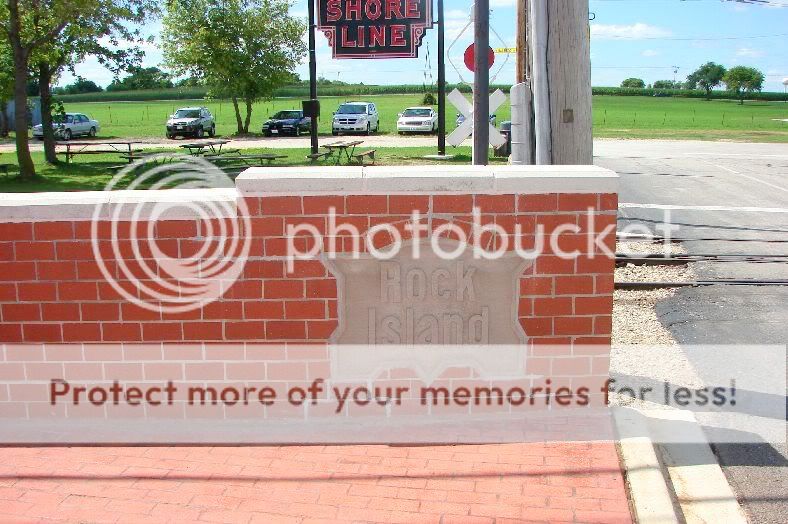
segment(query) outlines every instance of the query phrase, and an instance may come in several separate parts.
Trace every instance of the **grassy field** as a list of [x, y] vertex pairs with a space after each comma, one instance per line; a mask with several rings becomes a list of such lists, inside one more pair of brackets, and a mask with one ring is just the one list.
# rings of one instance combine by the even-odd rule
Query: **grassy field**
[[[76, 161], [69, 164], [62, 163], [57, 166], [46, 164], [42, 152], [34, 152], [33, 157], [39, 177], [32, 181], [23, 181], [16, 177], [15, 169], [8, 175], [0, 174], [0, 193], [21, 192], [72, 191], [102, 190], [115, 174], [108, 169], [119, 164], [118, 154], [92, 155], [88, 157], [77, 157]], [[455, 157], [447, 161], [426, 160], [422, 156], [435, 153], [435, 147], [414, 147], [412, 148], [376, 148], [376, 163], [386, 165], [414, 165], [451, 163], [456, 164], [469, 164], [471, 160], [471, 147], [461, 147], [451, 150]], [[276, 153], [288, 156], [274, 164], [291, 166], [312, 165], [305, 157], [309, 150], [296, 148], [297, 149], [277, 149]], [[15, 158], [11, 155], [3, 155], [3, 162], [15, 163]], [[491, 158], [491, 163], [506, 163], [506, 158]], [[124, 187], [130, 180], [116, 185], [119, 189]], [[261, 149], [249, 149], [244, 152], [261, 152]]]
[[[781, 102], [748, 102], [743, 105], [724, 100], [707, 101], [695, 99], [638, 97], [594, 96], [594, 137], [627, 138], [639, 139], [650, 138], [751, 141], [756, 142], [788, 142], [788, 122], [778, 120], [788, 118], [788, 104]], [[99, 120], [102, 126], [100, 137], [163, 138], [163, 123], [176, 107], [194, 104], [206, 104], [216, 115], [218, 134], [228, 136], [236, 131], [231, 103], [215, 101], [193, 101], [189, 103], [155, 102], [74, 103], [67, 106], [68, 111], [85, 113]], [[43, 153], [33, 153], [40, 177], [32, 182], [22, 182], [15, 177], [16, 157], [11, 151], [2, 155], [2, 163], [12, 164], [10, 175], [0, 175], [0, 192], [94, 190], [101, 190], [112, 177], [109, 167], [119, 165], [118, 155], [98, 155], [78, 158], [75, 163], [51, 166], [43, 162]], [[376, 103], [381, 114], [381, 133], [395, 133], [396, 114], [406, 107], [420, 104], [420, 95], [387, 95], [363, 97]], [[424, 155], [434, 153], [435, 147], [410, 147], [406, 148], [377, 148], [377, 163], [385, 165], [425, 164]], [[272, 102], [260, 103], [255, 106], [254, 129], [258, 130], [264, 118], [281, 109], [298, 107], [300, 103], [297, 99], [278, 99]], [[307, 165], [306, 149], [276, 149], [287, 156], [278, 165]], [[321, 122], [321, 133], [330, 134], [330, 114], [344, 98], [323, 98], [322, 103], [324, 118]], [[457, 155], [452, 163], [470, 164], [470, 148], [462, 147], [449, 151]], [[509, 108], [508, 104], [497, 111], [499, 122], [509, 118]], [[454, 112], [451, 108], [449, 129], [453, 129]]]
[[[608, 96], [593, 96], [594, 136], [599, 137], [622, 138], [658, 138], [779, 142], [788, 142], [788, 122], [778, 121], [788, 118], [788, 102], [746, 102], [743, 106], [731, 100], [717, 100], [707, 101], [699, 99]], [[201, 101], [120, 102], [100, 103], [71, 103], [66, 106], [67, 111], [82, 112], [100, 121], [102, 128], [101, 137], [164, 137], [164, 123], [168, 115], [179, 107], [190, 105], [206, 105], [214, 113], [217, 123], [217, 133], [225, 136], [235, 133], [236, 127], [232, 104], [227, 101]], [[357, 97], [377, 103], [381, 117], [381, 133], [394, 133], [397, 114], [407, 107], [421, 104], [421, 95], [384, 95]], [[259, 133], [263, 121], [278, 110], [300, 107], [300, 99], [277, 99], [270, 102], [261, 102], [255, 105], [250, 131]], [[320, 131], [324, 134], [330, 133], [330, 115], [346, 97], [326, 97], [321, 99], [323, 117], [320, 121]], [[499, 122], [510, 118], [510, 109], [508, 103], [496, 111]], [[448, 127], [453, 130], [456, 110], [449, 106]]]

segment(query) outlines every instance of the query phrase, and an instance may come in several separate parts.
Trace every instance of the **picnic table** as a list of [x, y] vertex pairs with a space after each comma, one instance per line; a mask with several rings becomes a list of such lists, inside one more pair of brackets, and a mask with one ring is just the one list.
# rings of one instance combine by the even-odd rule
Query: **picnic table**
[[[56, 148], [61, 147], [65, 147], [65, 151], [57, 151], [57, 154], [65, 155], [66, 163], [69, 163], [76, 155], [82, 155], [116, 153], [120, 153], [131, 163], [138, 157], [134, 154], [143, 151], [139, 149], [133, 149], [133, 145], [140, 142], [128, 141], [56, 141]], [[98, 146], [102, 149], [92, 149], [93, 146]]]
[[355, 147], [363, 143], [362, 139], [352, 141], [341, 141], [322, 145], [321, 147], [325, 148], [327, 152], [321, 155], [328, 159], [335, 158], [335, 164], [339, 165], [343, 157], [347, 158], [348, 163], [351, 162]]
[[186, 143], [179, 146], [180, 147], [188, 150], [190, 155], [196, 156], [204, 154], [209, 151], [215, 155], [222, 154], [222, 149], [223, 145], [229, 143], [229, 140], [205, 140], [203, 141]]

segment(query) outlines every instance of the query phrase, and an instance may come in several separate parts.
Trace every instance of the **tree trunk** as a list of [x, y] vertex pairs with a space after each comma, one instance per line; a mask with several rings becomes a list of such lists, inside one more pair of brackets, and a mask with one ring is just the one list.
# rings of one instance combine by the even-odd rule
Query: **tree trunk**
[[34, 164], [29, 149], [27, 110], [27, 83], [28, 55], [27, 50], [23, 48], [21, 41], [19, 10], [17, 0], [8, 0], [9, 22], [9, 42], [13, 49], [14, 75], [15, 73], [14, 90], [15, 116], [15, 140], [20, 174], [20, 178], [32, 179], [36, 176]]
[[7, 101], [0, 100], [0, 137], [8, 137], [9, 133], [8, 117], [6, 109]]
[[247, 134], [249, 133], [249, 128], [252, 114], [253, 106], [253, 99], [248, 98], [245, 100], [246, 104], [246, 115], [244, 125], [244, 133]]
[[233, 96], [232, 100], [235, 112], [236, 119], [237, 125], [237, 134], [240, 135], [244, 133], [242, 118], [241, 120], [240, 110], [237, 97]]
[[711, 100], [711, 88], [707, 88], [706, 91], [706, 98], [707, 100]]
[[39, 85], [41, 116], [41, 121], [43, 133], [45, 158], [48, 163], [53, 164], [57, 164], [58, 162], [55, 145], [55, 137], [53, 128], [52, 111], [51, 81], [52, 77], [52, 68], [46, 63], [39, 63]]

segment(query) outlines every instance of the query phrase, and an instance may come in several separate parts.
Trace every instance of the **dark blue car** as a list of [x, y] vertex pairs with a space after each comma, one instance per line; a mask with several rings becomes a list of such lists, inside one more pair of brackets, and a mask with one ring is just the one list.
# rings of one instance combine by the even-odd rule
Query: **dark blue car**
[[311, 117], [305, 117], [302, 110], [284, 110], [276, 113], [262, 125], [262, 132], [264, 136], [269, 137], [275, 135], [285, 135], [298, 136], [303, 132], [309, 133], [311, 125]]

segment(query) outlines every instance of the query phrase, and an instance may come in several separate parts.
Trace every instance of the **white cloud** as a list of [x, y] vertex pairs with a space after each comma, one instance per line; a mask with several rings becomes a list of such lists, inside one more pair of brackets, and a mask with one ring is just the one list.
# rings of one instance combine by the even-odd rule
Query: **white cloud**
[[647, 57], [651, 57], [658, 56], [660, 53], [658, 51], [651, 49], [645, 49], [641, 54], [642, 56]]
[[659, 38], [669, 36], [672, 34], [670, 30], [640, 22], [628, 25], [604, 24], [591, 24], [591, 37], [598, 40], [631, 39]]
[[736, 57], [741, 57], [756, 58], [764, 56], [765, 52], [761, 50], [747, 47], [743, 47], [736, 50]]

